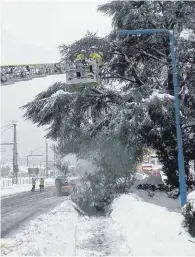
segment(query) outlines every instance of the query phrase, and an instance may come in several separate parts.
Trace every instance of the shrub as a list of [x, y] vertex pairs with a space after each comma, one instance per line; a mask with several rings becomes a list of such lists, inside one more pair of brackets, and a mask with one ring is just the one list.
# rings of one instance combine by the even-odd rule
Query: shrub
[[182, 214], [184, 215], [184, 226], [192, 237], [195, 237], [195, 190], [188, 195], [188, 196], [186, 205], [184, 206], [182, 210]]

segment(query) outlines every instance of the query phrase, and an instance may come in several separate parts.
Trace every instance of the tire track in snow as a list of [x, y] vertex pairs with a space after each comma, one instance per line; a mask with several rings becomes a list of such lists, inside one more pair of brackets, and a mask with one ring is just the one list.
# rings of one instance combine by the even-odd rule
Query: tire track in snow
[[40, 214], [48, 212], [50, 210], [63, 201], [61, 200], [63, 199], [53, 196], [52, 191], [52, 187], [46, 187], [44, 192], [25, 192], [1, 199], [1, 219], [2, 223], [1, 230], [1, 237], [5, 237], [9, 235], [9, 233], [13, 232], [22, 226], [24, 222], [26, 222], [34, 218]]

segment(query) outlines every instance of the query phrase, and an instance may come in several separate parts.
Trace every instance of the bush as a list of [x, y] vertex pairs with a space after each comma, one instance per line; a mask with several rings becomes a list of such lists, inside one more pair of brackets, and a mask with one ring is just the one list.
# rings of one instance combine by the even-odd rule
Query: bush
[[86, 178], [84, 179], [83, 179], [81, 184], [77, 184], [74, 191], [71, 195], [71, 199], [77, 204], [80, 209], [86, 213], [86, 215], [92, 216], [93, 215], [105, 215], [111, 203], [114, 198], [114, 192], [110, 192], [112, 191], [107, 188], [109, 187], [105, 188], [99, 183], [100, 184], [94, 184]]
[[89, 175], [89, 174], [84, 177], [80, 183], [76, 185], [74, 192], [71, 195], [71, 199], [77, 204], [80, 209], [90, 216], [93, 215], [104, 215], [109, 212], [111, 204], [114, 199], [118, 194], [127, 193], [130, 186], [130, 182], [123, 179], [119, 179], [108, 181], [102, 174], [98, 176], [96, 175], [98, 174]]
[[184, 226], [192, 237], [195, 237], [195, 190], [188, 195], [188, 197], [187, 204], [184, 206], [182, 210], [182, 214], [184, 215]]
[[170, 198], [177, 199], [179, 197], [180, 193], [179, 189], [177, 188], [174, 189], [169, 192], [168, 193], [168, 197]]

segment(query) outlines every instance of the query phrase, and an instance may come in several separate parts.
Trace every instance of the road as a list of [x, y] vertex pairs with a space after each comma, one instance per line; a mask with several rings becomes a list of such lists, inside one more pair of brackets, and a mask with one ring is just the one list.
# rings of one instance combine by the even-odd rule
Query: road
[[21, 227], [25, 223], [34, 218], [38, 215], [45, 213], [52, 209], [57, 205], [64, 201], [64, 197], [53, 196], [52, 187], [45, 188], [45, 192], [41, 192], [41, 194], [38, 190], [35, 192], [27, 192], [21, 193], [11, 196], [2, 198], [1, 201], [1, 238], [5, 237], [12, 233]]

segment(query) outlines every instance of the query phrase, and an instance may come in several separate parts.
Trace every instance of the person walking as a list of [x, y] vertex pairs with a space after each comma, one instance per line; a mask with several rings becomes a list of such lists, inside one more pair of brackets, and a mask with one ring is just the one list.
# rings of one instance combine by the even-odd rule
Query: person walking
[[35, 192], [36, 180], [37, 179], [33, 177], [32, 180], [32, 187], [31, 191], [34, 192]]
[[39, 188], [40, 186], [40, 192], [44, 191], [44, 178], [42, 176], [40, 179], [40, 183]]

